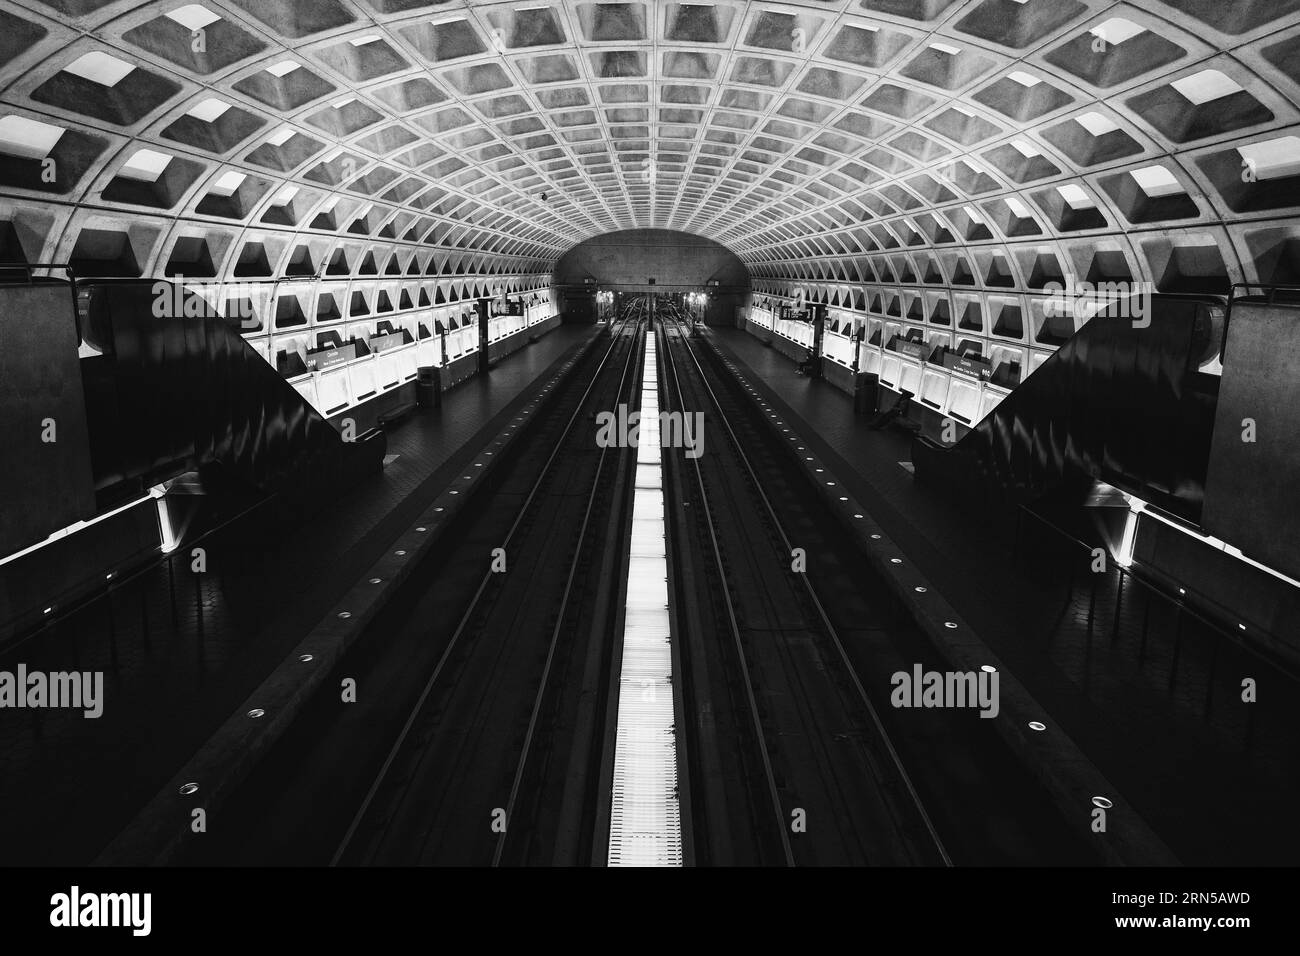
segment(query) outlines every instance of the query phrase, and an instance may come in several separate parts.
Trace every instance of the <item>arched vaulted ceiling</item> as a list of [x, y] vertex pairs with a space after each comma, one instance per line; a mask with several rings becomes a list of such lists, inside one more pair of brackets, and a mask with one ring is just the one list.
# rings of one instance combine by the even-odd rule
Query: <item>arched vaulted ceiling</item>
[[737, 252], [757, 276], [881, 282], [891, 249], [916, 254], [904, 268], [954, 282], [1007, 272], [1017, 286], [1032, 288], [1048, 249], [1058, 271], [1105, 276], [1126, 272], [1177, 287], [1298, 278], [1300, 0], [836, 0], [832, 2], [443, 3], [414, 0], [0, 0], [0, 202], [12, 224], [4, 241], [30, 261], [65, 259], [125, 232], [146, 275], [186, 261], [205, 234], [214, 274], [228, 275], [252, 235], [284, 271], [305, 243], [326, 256], [337, 236], [381, 240], [409, 258], [453, 251], [472, 258], [470, 272], [537, 273], [583, 239], [614, 230], [654, 227], [704, 234]]

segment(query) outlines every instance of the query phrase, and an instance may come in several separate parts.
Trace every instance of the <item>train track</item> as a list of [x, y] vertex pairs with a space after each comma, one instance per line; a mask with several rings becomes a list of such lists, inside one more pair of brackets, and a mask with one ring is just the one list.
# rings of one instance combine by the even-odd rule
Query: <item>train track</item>
[[[611, 535], [626, 489], [626, 455], [620, 448], [597, 448], [589, 421], [592, 412], [635, 403], [641, 322], [631, 317], [614, 333], [611, 345], [494, 554], [507, 563], [487, 569], [334, 853], [333, 864], [491, 864], [577, 861], [590, 849], [591, 811], [573, 812], [572, 803], [593, 807], [600, 747], [599, 708], [587, 707], [578, 727], [574, 708], [603, 685], [611, 602], [596, 599], [609, 593], [618, 561], [607, 560], [605, 552], [622, 537]], [[578, 793], [568, 782], [576, 775], [587, 780]]]
[[[670, 341], [684, 401], [711, 414], [710, 453], [698, 461], [718, 530], [718, 549], [696, 532], [697, 551], [707, 554], [716, 594], [726, 594], [741, 633], [738, 639], [725, 618], [715, 630], [730, 646], [744, 640], [766, 741], [776, 770], [781, 813], [788, 828], [793, 804], [819, 792], [822, 807], [851, 807], [815, 838], [813, 813], [808, 812], [806, 833], [790, 833], [794, 862], [902, 862], [1011, 865], [1094, 864], [1099, 860], [1026, 766], [1007, 749], [988, 721], [967, 708], [899, 709], [889, 706], [893, 675], [918, 665], [928, 672], [949, 667], [846, 534], [840, 518], [825, 507], [767, 419], [772, 413], [726, 371], [711, 347], [694, 347], [683, 323], [670, 320], [662, 334]], [[724, 657], [700, 681], [688, 670], [687, 685], [698, 689], [695, 708], [741, 693], [712, 674], [727, 669]], [[865, 767], [884, 800], [875, 809], [856, 798], [854, 764]], [[735, 791], [719, 793], [697, 786], [697, 800], [735, 800]], [[806, 554], [807, 573], [792, 573], [791, 552], [798, 547]], [[816, 751], [828, 773], [806, 773], [819, 767], [804, 751]], [[772, 790], [751, 774], [751, 791]], [[742, 672], [731, 653], [733, 684]], [[801, 762], [789, 771], [790, 750]], [[762, 823], [778, 816], [769, 808]]]
[[[434, 555], [422, 562], [342, 670], [368, 692], [366, 707], [321, 700], [226, 821], [228, 837], [205, 862], [331, 863], [335, 865], [605, 865], [609, 832], [609, 799], [635, 454], [596, 446], [594, 412], [638, 407], [645, 328], [658, 335], [660, 409], [704, 413], [708, 433], [701, 458], [663, 449], [665, 507], [684, 856], [686, 865], [759, 865], [1021, 863], [1063, 858], [1051, 827], [987, 781], [994, 775], [1021, 787], [1024, 775], [983, 751], [982, 724], [946, 713], [877, 711], [891, 669], [939, 663], [915, 646], [898, 606], [866, 584], [862, 566], [832, 544], [848, 541], [828, 512], [817, 525], [806, 479], [774, 453], [758, 407], [704, 349], [696, 350], [671, 305], [654, 321], [655, 298], [633, 301], [602, 354], [593, 352], [526, 431]], [[809, 574], [791, 570], [798, 547], [807, 549]], [[504, 573], [490, 567], [496, 547], [506, 556]]]
[[839, 864], [950, 864], [949, 856], [852, 665], [838, 633], [805, 573], [794, 570], [800, 559], [743, 446], [693, 352], [682, 323], [661, 328], [665, 355], [665, 390], [671, 407], [681, 412], [704, 411], [709, 432], [708, 453], [685, 461], [685, 489], [701, 533], [704, 553], [718, 587], [715, 593], [739, 694], [750, 723], [748, 737], [761, 776], [768, 842], [767, 862]]

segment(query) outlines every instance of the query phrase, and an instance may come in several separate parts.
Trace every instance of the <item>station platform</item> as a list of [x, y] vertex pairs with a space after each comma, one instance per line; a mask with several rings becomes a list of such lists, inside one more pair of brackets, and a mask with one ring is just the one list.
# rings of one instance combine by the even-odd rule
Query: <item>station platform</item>
[[[868, 415], [855, 415], [852, 398], [832, 385], [796, 374], [796, 363], [744, 330], [713, 326], [705, 333], [822, 460], [1028, 691], [1049, 710], [1042, 721], [1062, 728], [1186, 865], [1290, 864], [1300, 852], [1300, 828], [1278, 829], [1275, 820], [1289, 819], [1300, 792], [1300, 757], [1290, 743], [1300, 712], [1296, 680], [1243, 645], [1180, 611], [1177, 603], [1111, 568], [1091, 574], [1091, 554], [1076, 541], [1026, 517], [1020, 530], [996, 528], [915, 481], [909, 468], [911, 436], [899, 429], [871, 430]], [[1260, 688], [1257, 703], [1242, 703], [1241, 686], [1248, 677]], [[1071, 535], [1087, 535], [1086, 513], [1070, 529]]]
[[[79, 710], [27, 710], [0, 725], [0, 806], [0, 865], [82, 864], [89, 862], [248, 695], [439, 492], [565, 362], [598, 332], [596, 326], [563, 325], [443, 394], [440, 408], [419, 409], [389, 432], [385, 469], [303, 523], [288, 526], [273, 519], [274, 499], [113, 586], [108, 593], [0, 653], [0, 670], [103, 671], [107, 705], [98, 719], [85, 719]], [[193, 546], [205, 549], [206, 571], [196, 575], [191, 568]]]

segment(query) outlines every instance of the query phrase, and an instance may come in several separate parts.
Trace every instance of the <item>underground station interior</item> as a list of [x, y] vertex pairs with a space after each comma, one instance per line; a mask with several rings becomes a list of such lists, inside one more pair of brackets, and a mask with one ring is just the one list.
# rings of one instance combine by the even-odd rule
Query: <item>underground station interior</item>
[[1300, 3], [1295, 0], [902, 0], [474, 3], [397, 0], [0, 0], [0, 865], [23, 867], [529, 866], [1276, 867], [1300, 860], [1300, 375]]

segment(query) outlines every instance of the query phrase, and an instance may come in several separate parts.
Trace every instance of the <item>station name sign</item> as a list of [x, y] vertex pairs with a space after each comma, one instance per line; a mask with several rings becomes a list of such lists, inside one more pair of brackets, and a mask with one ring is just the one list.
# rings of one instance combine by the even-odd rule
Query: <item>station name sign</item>
[[905, 354], [910, 355], [923, 361], [927, 359], [931, 350], [925, 343], [901, 338], [897, 338], [893, 344], [894, 350]]
[[992, 374], [992, 365], [988, 360], [981, 358], [970, 358], [954, 352], [947, 352], [943, 358], [943, 365], [950, 370], [982, 380], [988, 380]]
[[356, 357], [356, 346], [350, 343], [342, 346], [330, 348], [323, 350], [308, 352], [308, 369], [313, 370], [323, 370], [349, 361]]

